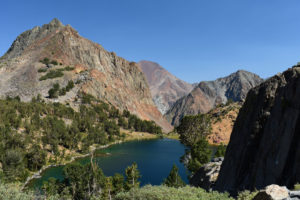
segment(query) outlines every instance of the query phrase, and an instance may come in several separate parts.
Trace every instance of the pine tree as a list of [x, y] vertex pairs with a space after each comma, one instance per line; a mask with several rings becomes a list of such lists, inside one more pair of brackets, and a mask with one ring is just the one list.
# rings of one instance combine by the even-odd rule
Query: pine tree
[[188, 170], [193, 173], [194, 173], [201, 167], [205, 164], [209, 162], [211, 157], [212, 152], [210, 148], [209, 149], [209, 144], [207, 140], [204, 138], [202, 138], [191, 148], [190, 153], [191, 158], [188, 163], [187, 166]]
[[166, 179], [165, 179], [163, 184], [169, 187], [176, 187], [176, 188], [180, 187], [184, 187], [185, 185], [184, 181], [183, 181], [178, 172], [178, 167], [174, 164], [170, 173]]
[[134, 162], [131, 166], [127, 167], [125, 171], [126, 177], [125, 187], [128, 191], [132, 188], [139, 187], [140, 183], [138, 180], [140, 178], [140, 174], [137, 168], [137, 164]]

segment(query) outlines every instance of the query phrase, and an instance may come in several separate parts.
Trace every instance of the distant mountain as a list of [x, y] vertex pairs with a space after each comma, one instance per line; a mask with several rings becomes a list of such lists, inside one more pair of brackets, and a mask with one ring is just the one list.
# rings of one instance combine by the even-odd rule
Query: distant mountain
[[[47, 101], [67, 103], [74, 107], [80, 106], [80, 94], [84, 93], [92, 95], [97, 98], [113, 105], [121, 111], [125, 109], [138, 116], [143, 119], [155, 121], [159, 125], [167, 132], [173, 129], [158, 110], [153, 102], [149, 88], [142, 71], [136, 63], [128, 61], [118, 56], [113, 52], [106, 51], [102, 46], [82, 37], [70, 25], [64, 26], [59, 20], [55, 19], [48, 24], [46, 24], [41, 27], [38, 26], [21, 34], [17, 38], [4, 56], [0, 58], [0, 97], [13, 96], [18, 96], [24, 101], [29, 101], [40, 93], [43, 99]], [[52, 99], [48, 97], [48, 92], [57, 82], [60, 87], [60, 93], [57, 97]], [[76, 87], [67, 90], [67, 84], [72, 80]], [[58, 91], [56, 87], [53, 94]]]
[[146, 77], [152, 96], [154, 102], [162, 114], [165, 114], [169, 109], [178, 99], [187, 94], [193, 89], [193, 85], [179, 79], [170, 73], [158, 64], [150, 61], [140, 61], [139, 64]]
[[221, 103], [226, 103], [230, 99], [234, 101], [239, 101], [244, 100], [246, 96], [248, 91], [259, 84], [264, 80], [258, 76], [250, 72], [240, 70], [226, 77], [218, 79], [214, 81], [205, 81], [201, 82], [187, 95], [177, 100], [173, 106], [169, 110], [165, 115], [168, 121], [173, 125], [177, 126], [184, 115], [195, 115], [201, 113], [206, 113], [217, 105]]

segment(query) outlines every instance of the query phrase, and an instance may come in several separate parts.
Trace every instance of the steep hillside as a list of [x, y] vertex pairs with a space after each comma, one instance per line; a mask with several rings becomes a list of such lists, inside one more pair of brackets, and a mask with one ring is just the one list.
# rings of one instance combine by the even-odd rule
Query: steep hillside
[[207, 139], [210, 144], [217, 145], [222, 144], [227, 145], [229, 142], [232, 130], [240, 109], [243, 103], [237, 102], [234, 103], [232, 103], [224, 105], [220, 105], [208, 112], [207, 115], [209, 115], [211, 120], [211, 132], [207, 137]]
[[284, 185], [291, 188], [295, 183], [300, 182], [300, 175], [299, 171], [300, 163], [300, 142], [299, 144], [300, 134], [300, 66], [296, 66], [267, 80], [263, 83], [249, 91], [245, 102], [240, 111], [233, 130], [222, 167], [215, 188], [222, 191], [226, 190], [234, 193], [238, 190], [250, 189], [251, 190], [264, 188], [266, 185], [275, 184]]
[[262, 82], [262, 79], [258, 76], [252, 73], [240, 70], [224, 78], [220, 78], [214, 81], [208, 81], [200, 82], [188, 95], [183, 97], [177, 101], [165, 115], [168, 121], [173, 125], [177, 126], [184, 115], [195, 115], [201, 113], [206, 113], [217, 105], [221, 103], [226, 103], [230, 99], [234, 101], [239, 101], [243, 100], [246, 96], [248, 91], [255, 86]]
[[153, 100], [156, 105], [162, 114], [165, 114], [174, 103], [180, 98], [184, 96], [190, 92], [193, 88], [193, 85], [179, 79], [160, 66], [159, 64], [149, 61], [140, 61], [139, 64], [146, 77], [147, 81], [149, 85]]
[[[136, 63], [128, 61], [116, 55], [115, 53], [106, 51], [103, 47], [82, 37], [70, 25], [64, 26], [59, 20], [55, 19], [48, 24], [34, 28], [21, 34], [14, 42], [10, 48], [0, 61], [0, 97], [11, 96], [19, 96], [21, 100], [28, 101], [37, 94], [41, 94], [43, 99], [47, 101], [52, 101], [68, 103], [73, 107], [77, 107], [80, 103], [80, 92], [90, 94], [97, 98], [110, 103], [121, 110], [127, 110], [143, 119], [152, 120], [164, 128], [165, 132], [170, 131], [172, 128], [157, 109], [151, 98], [151, 94], [144, 76], [140, 68]], [[50, 99], [47, 92], [57, 83], [64, 89], [71, 80], [75, 83], [74, 87], [66, 91], [62, 91], [60, 96], [54, 95], [55, 99]]]

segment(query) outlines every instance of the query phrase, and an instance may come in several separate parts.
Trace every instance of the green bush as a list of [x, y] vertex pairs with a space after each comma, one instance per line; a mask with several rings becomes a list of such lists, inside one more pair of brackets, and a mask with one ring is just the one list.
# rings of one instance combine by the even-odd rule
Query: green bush
[[47, 68], [41, 68], [37, 71], [40, 73], [46, 72], [47, 70]]
[[258, 192], [257, 191], [253, 192], [251, 192], [247, 190], [244, 191], [239, 193], [237, 199], [238, 200], [251, 200], [256, 196]]
[[51, 64], [56, 65], [58, 65], [58, 62], [56, 60], [52, 60], [51, 63]]
[[214, 156], [215, 157], [224, 157], [225, 155], [227, 146], [222, 144], [220, 144], [217, 148], [216, 152]]
[[67, 93], [69, 91], [73, 88], [74, 88], [74, 82], [71, 80], [70, 80], [67, 85], [66, 88]]
[[60, 95], [59, 89], [60, 91], [60, 85], [57, 83], [53, 85], [53, 89], [52, 87], [48, 92], [49, 96], [49, 98], [58, 98], [59, 93]]
[[66, 71], [71, 71], [75, 69], [76, 68], [68, 66], [63, 69]]
[[234, 200], [232, 197], [231, 199], [227, 193], [210, 192], [206, 192], [204, 189], [187, 186], [186, 187], [176, 188], [164, 186], [154, 186], [148, 185], [141, 188], [135, 188], [131, 190], [128, 192], [122, 192], [116, 195], [115, 199], [118, 200], [173, 200], [184, 200], [182, 199], [191, 200]]
[[50, 70], [46, 75], [42, 76], [39, 80], [41, 81], [49, 79], [52, 79], [64, 76], [63, 72], [59, 70]]
[[49, 58], [46, 57], [42, 60], [39, 61], [44, 64], [49, 64], [50, 62]]

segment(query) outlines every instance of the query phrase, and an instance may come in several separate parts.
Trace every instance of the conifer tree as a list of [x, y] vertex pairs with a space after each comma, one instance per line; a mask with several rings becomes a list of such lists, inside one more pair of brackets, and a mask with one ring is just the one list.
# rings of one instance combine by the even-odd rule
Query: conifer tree
[[137, 168], [137, 164], [134, 162], [131, 166], [127, 167], [125, 171], [126, 177], [125, 187], [128, 191], [132, 188], [136, 188], [139, 187], [140, 183], [138, 179], [140, 178], [140, 174], [138, 169]]
[[174, 164], [170, 173], [166, 179], [165, 179], [163, 184], [169, 187], [176, 187], [176, 188], [185, 186], [185, 184], [181, 177], [180, 176], [178, 172], [178, 167]]

